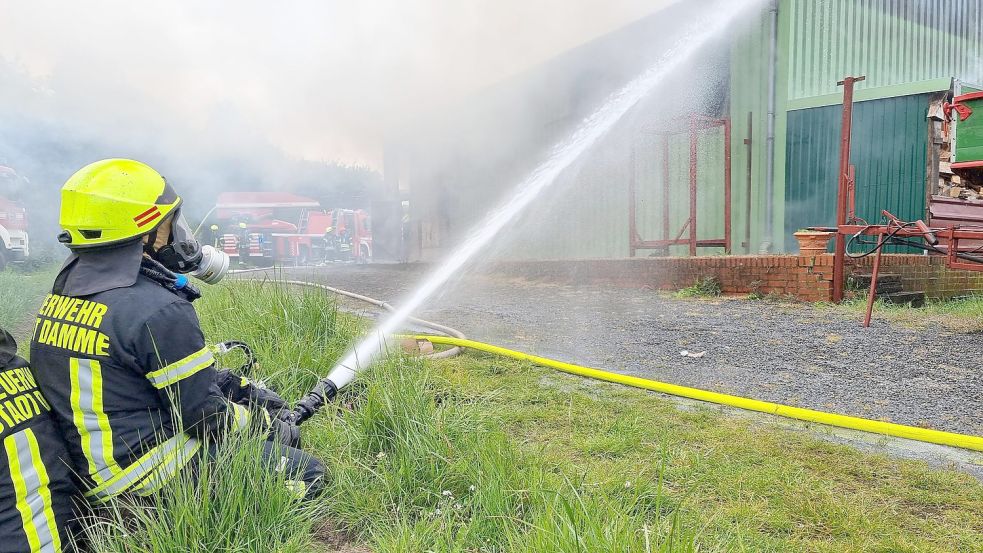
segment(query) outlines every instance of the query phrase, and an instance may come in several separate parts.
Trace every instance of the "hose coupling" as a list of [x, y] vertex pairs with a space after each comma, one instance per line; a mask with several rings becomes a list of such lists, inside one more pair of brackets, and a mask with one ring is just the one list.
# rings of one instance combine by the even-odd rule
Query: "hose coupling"
[[309, 419], [322, 407], [328, 402], [333, 400], [336, 397], [338, 390], [337, 386], [329, 379], [326, 378], [319, 381], [309, 393], [297, 402], [294, 410], [286, 415], [285, 420], [294, 424], [299, 425]]

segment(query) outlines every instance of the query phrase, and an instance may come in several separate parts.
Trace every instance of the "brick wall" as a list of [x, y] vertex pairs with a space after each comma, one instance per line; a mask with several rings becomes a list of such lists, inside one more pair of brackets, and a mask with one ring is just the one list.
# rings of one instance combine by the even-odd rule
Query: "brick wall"
[[[720, 283], [725, 294], [747, 294], [752, 293], [790, 295], [805, 301], [827, 301], [831, 299], [833, 259], [831, 253], [817, 256], [786, 255], [650, 258], [602, 260], [503, 262], [493, 266], [496, 274], [561, 283], [602, 285], [669, 290], [676, 290], [690, 286], [703, 277], [714, 276]], [[928, 297], [939, 298], [975, 292], [983, 293], [983, 272], [949, 271], [942, 256], [900, 255], [882, 256], [882, 273], [901, 275], [906, 291], [925, 291]], [[871, 256], [857, 260], [847, 259], [846, 274], [869, 274], [873, 260]]]
[[[929, 298], [938, 299], [961, 295], [978, 293], [983, 294], [983, 272], [952, 270], [946, 269], [944, 256], [906, 255], [890, 255], [884, 254], [881, 261], [881, 274], [897, 274], [901, 276], [906, 291], [924, 291]], [[870, 274], [874, 257], [870, 256], [859, 260], [848, 260], [847, 274]]]

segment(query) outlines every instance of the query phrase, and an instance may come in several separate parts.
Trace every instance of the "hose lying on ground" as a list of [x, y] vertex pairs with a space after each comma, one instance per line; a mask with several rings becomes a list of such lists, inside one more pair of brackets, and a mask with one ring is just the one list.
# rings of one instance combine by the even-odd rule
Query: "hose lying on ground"
[[[311, 282], [295, 280], [275, 280], [278, 282], [298, 286], [310, 287], [371, 304], [389, 312], [397, 311], [390, 303], [359, 294], [321, 284]], [[415, 317], [411, 317], [406, 320], [412, 323], [458, 339], [468, 339], [462, 332], [450, 327]], [[457, 346], [447, 350], [426, 355], [424, 356], [433, 359], [441, 359], [453, 357], [462, 353], [463, 349]], [[270, 271], [270, 267], [230, 271], [230, 274], [237, 274]]]
[[978, 451], [983, 451], [983, 437], [941, 431], [855, 417], [790, 406], [666, 383], [572, 364], [528, 354], [476, 341], [452, 337], [418, 335], [409, 338], [429, 341], [434, 344], [451, 345], [459, 348], [464, 347], [498, 355], [531, 362], [538, 365], [585, 377], [697, 400], [810, 422], [845, 428]]
[[[396, 337], [427, 341], [433, 344], [450, 345], [451, 349], [427, 355], [431, 358], [445, 358], [455, 356], [462, 352], [462, 348], [468, 348], [525, 361], [580, 376], [712, 403], [820, 424], [978, 451], [983, 451], [983, 437], [916, 427], [790, 406], [656, 381], [572, 364], [520, 352], [481, 342], [466, 339], [463, 333], [449, 327], [421, 319], [409, 318], [411, 322], [451, 336], [419, 335]], [[313, 282], [289, 280], [280, 282], [319, 289], [372, 304], [389, 311], [395, 311], [387, 302]]]
[[[397, 311], [394, 307], [386, 302], [355, 293], [321, 284], [294, 280], [282, 280], [278, 282], [294, 285], [310, 287], [327, 291], [340, 295], [375, 305], [387, 311], [392, 312]], [[466, 336], [456, 329], [443, 325], [414, 317], [408, 317], [407, 321], [453, 337], [462, 340], [467, 340]], [[462, 352], [462, 348], [456, 346], [445, 351], [432, 353], [426, 356], [432, 359], [439, 359], [452, 357], [458, 355]]]

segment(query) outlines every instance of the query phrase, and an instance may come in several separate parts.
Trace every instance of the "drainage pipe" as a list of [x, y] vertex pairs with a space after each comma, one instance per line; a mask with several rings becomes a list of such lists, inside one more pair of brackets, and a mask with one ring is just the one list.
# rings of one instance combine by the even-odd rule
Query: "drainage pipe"
[[761, 247], [761, 253], [767, 253], [772, 249], [774, 240], [774, 194], [775, 160], [776, 95], [777, 83], [778, 48], [778, 0], [771, 0], [769, 8], [769, 31], [770, 35], [769, 44], [767, 115], [766, 153], [765, 176], [765, 198], [766, 202], [765, 225], [765, 231]]
[[438, 344], [469, 348], [497, 355], [530, 362], [539, 365], [580, 376], [697, 400], [809, 422], [943, 445], [979, 451], [983, 451], [983, 437], [947, 432], [806, 409], [666, 383], [572, 364], [528, 354], [476, 341], [442, 336], [413, 336], [412, 338]]

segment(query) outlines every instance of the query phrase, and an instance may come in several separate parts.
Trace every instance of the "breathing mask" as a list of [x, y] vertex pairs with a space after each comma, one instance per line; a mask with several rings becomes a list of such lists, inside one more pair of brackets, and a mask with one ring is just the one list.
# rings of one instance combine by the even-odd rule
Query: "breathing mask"
[[214, 284], [221, 280], [228, 270], [230, 262], [228, 255], [209, 245], [202, 246], [195, 237], [179, 207], [169, 222], [169, 236], [162, 240], [156, 235], [167, 231], [167, 223], [162, 224], [150, 237], [147, 246], [148, 254], [168, 269], [177, 273], [188, 274], [208, 284]]

